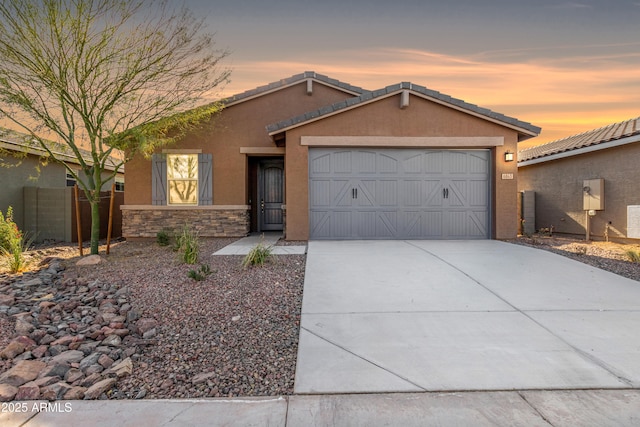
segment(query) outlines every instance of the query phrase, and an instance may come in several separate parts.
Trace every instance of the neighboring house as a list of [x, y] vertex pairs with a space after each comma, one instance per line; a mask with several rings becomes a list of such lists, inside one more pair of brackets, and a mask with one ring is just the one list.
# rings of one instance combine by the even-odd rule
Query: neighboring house
[[589, 213], [584, 200], [596, 196], [594, 184], [604, 183], [600, 199], [603, 203], [592, 210], [590, 218], [590, 235], [599, 239], [607, 237], [616, 239], [640, 238], [640, 168], [640, 117], [523, 150], [518, 153], [518, 186], [520, 191], [535, 191], [535, 229], [553, 227], [554, 232], [585, 235]]
[[283, 229], [288, 240], [323, 239], [502, 239], [515, 237], [517, 232], [517, 166], [513, 160], [518, 142], [538, 135], [541, 128], [411, 83], [401, 83], [375, 91], [369, 91], [311, 72], [301, 74], [225, 99], [223, 111], [200, 131], [189, 135], [177, 145], [157, 152], [151, 160], [137, 157], [127, 164], [127, 185], [123, 209], [123, 236], [128, 237], [154, 237], [162, 228], [176, 228], [188, 223], [194, 226], [201, 236], [241, 236], [251, 232]]
[[[77, 230], [75, 222], [75, 210], [72, 189], [76, 182], [63, 165], [51, 159], [44, 161], [48, 155], [38, 144], [28, 142], [28, 135], [0, 127], [0, 208], [5, 215], [9, 206], [13, 208], [14, 220], [20, 229], [26, 231], [38, 241], [48, 240], [67, 241], [77, 241]], [[81, 171], [76, 157], [69, 153], [69, 149], [58, 144], [51, 143], [50, 148], [57, 156], [76, 170]], [[83, 238], [90, 238], [90, 211], [83, 206], [82, 222], [83, 226]], [[102, 228], [101, 233], [106, 237], [109, 201], [107, 198], [101, 205]], [[115, 225], [112, 236], [121, 236], [120, 225], [121, 219], [119, 209], [114, 209]], [[119, 172], [115, 178], [116, 192], [124, 192], [124, 172]], [[83, 150], [83, 154], [87, 163], [92, 164], [90, 153]], [[102, 188], [105, 192], [111, 190], [111, 180]], [[115, 169], [112, 164], [105, 176]], [[85, 199], [81, 191], [80, 200]]]

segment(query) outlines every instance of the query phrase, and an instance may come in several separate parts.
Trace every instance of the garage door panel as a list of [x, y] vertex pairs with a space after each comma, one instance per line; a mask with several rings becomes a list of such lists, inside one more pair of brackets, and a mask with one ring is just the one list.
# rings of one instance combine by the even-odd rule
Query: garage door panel
[[420, 171], [423, 173], [427, 173], [430, 175], [436, 175], [443, 174], [444, 160], [444, 151], [433, 151], [422, 154], [424, 168]]
[[364, 180], [354, 185], [357, 191], [355, 201], [356, 206], [365, 207], [372, 207], [378, 205], [376, 196], [376, 192], [377, 182], [373, 180]]
[[490, 170], [489, 153], [488, 151], [477, 151], [475, 152], [470, 152], [468, 155], [468, 173], [474, 175], [480, 174], [483, 175], [488, 175]]
[[473, 211], [469, 212], [469, 217], [467, 233], [473, 237], [480, 237], [478, 238], [486, 237], [488, 233], [488, 212], [485, 210], [478, 211]]
[[354, 211], [334, 211], [331, 216], [329, 220], [331, 225], [331, 232], [333, 236], [343, 236], [348, 237], [352, 236], [352, 218], [354, 215]]
[[309, 219], [310, 221], [310, 235], [320, 239], [325, 238], [332, 238], [332, 232], [330, 218], [330, 212], [326, 211], [319, 211], [311, 211]]
[[422, 227], [423, 225], [421, 236], [422, 238], [431, 239], [438, 239], [443, 238], [443, 222], [444, 216], [442, 211], [426, 211], [422, 213]]
[[458, 152], [452, 151], [448, 153], [448, 174], [453, 175], [464, 175], [468, 173], [467, 158], [468, 156], [466, 152]]
[[415, 154], [410, 154], [403, 160], [402, 165], [402, 173], [411, 175], [412, 174], [419, 175], [423, 174], [424, 166], [423, 168], [424, 158], [424, 154], [420, 153]]
[[331, 189], [333, 197], [330, 198], [330, 206], [335, 207], [348, 207], [352, 205], [352, 201], [353, 197], [351, 192], [353, 184], [352, 184], [351, 180], [333, 180], [331, 183]]
[[398, 180], [381, 180], [377, 182], [375, 190], [376, 197], [375, 198], [378, 206], [387, 207], [398, 207]]
[[467, 206], [472, 207], [484, 207], [488, 206], [488, 180], [470, 180], [468, 183], [469, 188], [468, 197], [468, 202]]
[[327, 153], [328, 154], [316, 154], [316, 156], [310, 156], [310, 173], [316, 176], [323, 175], [329, 176], [332, 172], [331, 168], [332, 162], [332, 158], [331, 154]]
[[443, 196], [443, 189], [444, 189], [442, 181], [439, 179], [434, 180], [429, 180], [423, 181], [424, 194], [425, 196], [422, 206], [427, 208], [442, 207], [444, 204], [445, 200]]
[[384, 211], [379, 213], [376, 219], [376, 226], [377, 234], [384, 238], [395, 238], [398, 234], [398, 221], [399, 213], [396, 211]]
[[[488, 238], [489, 233], [489, 186], [490, 150], [378, 149], [346, 149], [312, 148], [310, 152], [310, 238], [426, 239]], [[325, 164], [327, 155], [332, 159], [330, 165]], [[317, 215], [318, 211], [324, 211], [324, 215]]]
[[377, 169], [380, 174], [394, 174], [398, 173], [398, 167], [399, 161], [391, 156], [384, 154], [380, 153], [377, 158], [378, 161], [377, 165]]
[[332, 162], [333, 166], [332, 171], [336, 174], [353, 174], [353, 168], [352, 153], [349, 151], [341, 151], [333, 154]]
[[356, 174], [376, 174], [376, 163], [377, 153], [372, 151], [358, 151], [354, 152], [353, 163], [353, 169]]

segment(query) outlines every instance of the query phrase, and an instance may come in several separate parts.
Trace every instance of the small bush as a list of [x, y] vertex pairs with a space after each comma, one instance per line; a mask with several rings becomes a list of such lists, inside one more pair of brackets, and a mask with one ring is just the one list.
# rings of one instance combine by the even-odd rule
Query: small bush
[[261, 242], [251, 249], [251, 250], [245, 257], [242, 262], [242, 267], [246, 268], [251, 265], [254, 266], [262, 266], [268, 261], [271, 256], [272, 250], [272, 246], [265, 245]]
[[28, 238], [21, 232], [13, 221], [13, 212], [12, 207], [8, 207], [6, 218], [0, 210], [0, 254], [5, 260], [10, 272], [15, 273], [22, 271], [26, 268], [27, 264], [23, 254], [28, 250], [34, 238]]
[[625, 253], [630, 261], [636, 263], [640, 263], [640, 252], [632, 250], [627, 250]]
[[170, 237], [167, 231], [163, 229], [156, 234], [156, 240], [159, 246], [168, 246], [170, 242]]
[[17, 226], [13, 220], [13, 209], [10, 205], [7, 210], [6, 216], [5, 217], [0, 209], [0, 248], [5, 250], [10, 251], [15, 244], [21, 239], [21, 234]]
[[199, 270], [189, 270], [188, 275], [188, 277], [196, 281], [200, 281], [204, 280], [207, 276], [211, 274], [212, 272], [208, 264], [201, 264]]
[[189, 225], [185, 225], [176, 237], [175, 249], [180, 253], [180, 259], [187, 264], [194, 264], [198, 261], [199, 245], [199, 239], [196, 231], [192, 229]]

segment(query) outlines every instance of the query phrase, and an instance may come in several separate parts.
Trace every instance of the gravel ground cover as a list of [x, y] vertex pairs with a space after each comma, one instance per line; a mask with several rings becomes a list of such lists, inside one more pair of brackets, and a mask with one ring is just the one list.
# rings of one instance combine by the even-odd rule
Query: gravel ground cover
[[[200, 262], [210, 266], [212, 273], [200, 282], [187, 277], [188, 270], [200, 268], [180, 263], [175, 252], [150, 241], [121, 242], [112, 246], [110, 256], [102, 255], [103, 261], [96, 266], [75, 267], [75, 257], [67, 260], [67, 272], [73, 272], [89, 281], [97, 279], [128, 287], [132, 304], [142, 315], [158, 321], [155, 336], [148, 336], [155, 344], [145, 346], [133, 357], [134, 367], [131, 375], [121, 379], [108, 394], [108, 398], [189, 398], [235, 396], [287, 395], [293, 392], [305, 263], [305, 255], [274, 256], [272, 261], [263, 267], [241, 268], [242, 256], [211, 256], [216, 251], [235, 239], [201, 239]], [[0, 315], [0, 337], [13, 337], [12, 322]], [[77, 249], [67, 245], [54, 253], [61, 258], [77, 255]], [[51, 250], [41, 250], [41, 256], [51, 256]]]
[[569, 237], [557, 236], [534, 236], [530, 237], [522, 237], [509, 241], [512, 243], [524, 245], [552, 252], [619, 275], [635, 280], [640, 281], [640, 264], [631, 262], [626, 254], [627, 250], [640, 251], [640, 245], [636, 244], [624, 244], [611, 242], [595, 241], [585, 241]]

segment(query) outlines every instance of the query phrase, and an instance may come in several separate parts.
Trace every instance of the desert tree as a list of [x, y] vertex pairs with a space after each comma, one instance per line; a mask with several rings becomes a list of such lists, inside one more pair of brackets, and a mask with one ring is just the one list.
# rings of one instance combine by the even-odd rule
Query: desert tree
[[[229, 52], [217, 48], [203, 18], [198, 18], [186, 8], [173, 8], [165, 1], [125, 0], [0, 0], [0, 117], [28, 135], [29, 142], [39, 145], [53, 161], [60, 161], [75, 179], [89, 201], [92, 214], [91, 253], [98, 254], [100, 191], [126, 161], [137, 154], [149, 155], [159, 146], [173, 142], [187, 131], [219, 110], [219, 104], [204, 100], [213, 99], [214, 91], [228, 80], [229, 72], [221, 63]], [[81, 173], [59, 160], [49, 138], [77, 159]]]

